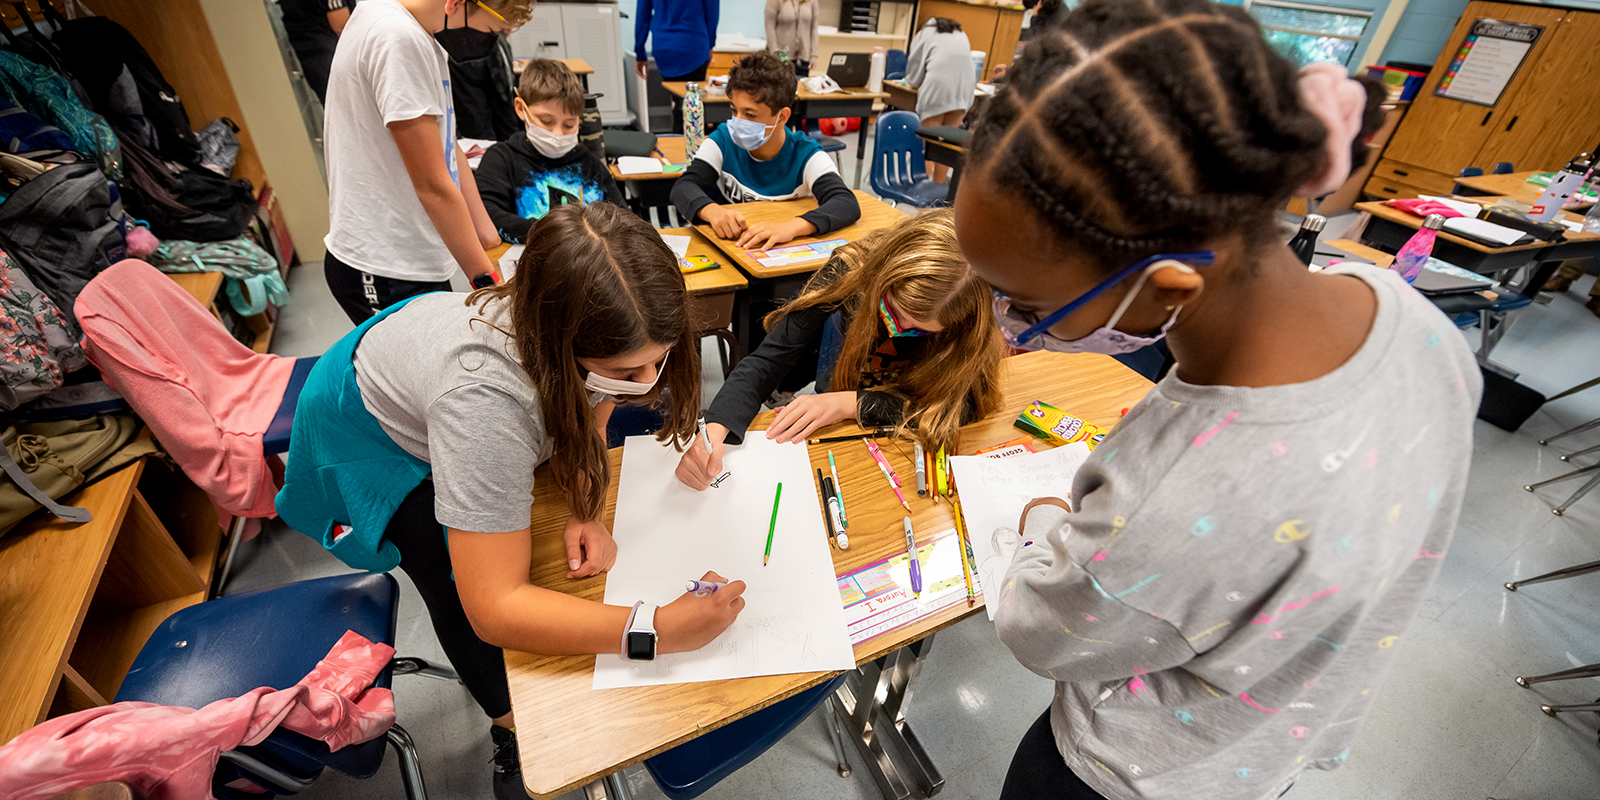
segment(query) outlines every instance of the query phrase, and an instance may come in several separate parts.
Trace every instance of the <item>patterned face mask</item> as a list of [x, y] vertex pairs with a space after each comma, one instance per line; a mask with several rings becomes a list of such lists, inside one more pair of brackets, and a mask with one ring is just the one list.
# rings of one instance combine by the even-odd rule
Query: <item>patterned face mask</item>
[[916, 328], [903, 325], [889, 307], [885, 298], [880, 298], [878, 305], [879, 314], [890, 336], [895, 338], [904, 337], [916, 337], [927, 336], [929, 332]]

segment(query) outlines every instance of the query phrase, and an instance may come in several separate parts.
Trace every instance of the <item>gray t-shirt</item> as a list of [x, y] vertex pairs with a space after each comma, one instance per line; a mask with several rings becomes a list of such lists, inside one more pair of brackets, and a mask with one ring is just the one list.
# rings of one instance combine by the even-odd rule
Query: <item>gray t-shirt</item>
[[1305, 768], [1332, 769], [1342, 764], [1453, 534], [1466, 485], [1482, 376], [1463, 339], [1444, 315], [1390, 272], [1361, 267], [1342, 270], [1368, 281], [1379, 303], [1367, 342], [1343, 366], [1311, 382], [1261, 388], [1191, 385], [1170, 374], [1107, 437], [1073, 479], [1074, 513], [1044, 506], [1028, 514], [1023, 540], [996, 597], [998, 634], [1025, 667], [1058, 682], [1051, 715], [1056, 742], [1070, 768], [1097, 791], [1111, 799], [1273, 798]]
[[446, 526], [474, 532], [511, 532], [529, 527], [534, 468], [549, 455], [539, 398], [519, 360], [514, 342], [501, 331], [510, 329], [504, 302], [495, 301], [480, 309], [465, 305], [466, 294], [440, 293], [418, 297], [369, 330], [358, 345], [353, 362], [364, 405], [388, 435], [407, 452], [433, 465], [437, 521]]

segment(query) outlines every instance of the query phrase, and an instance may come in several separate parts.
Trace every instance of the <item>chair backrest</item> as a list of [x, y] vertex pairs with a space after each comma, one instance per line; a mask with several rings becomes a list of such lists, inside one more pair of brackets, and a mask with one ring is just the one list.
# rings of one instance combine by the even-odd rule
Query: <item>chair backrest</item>
[[[1470, 188], [1460, 183], [1457, 183], [1452, 186], [1451, 194], [1459, 196], [1481, 196], [1487, 194]], [[1480, 168], [1470, 166], [1461, 169], [1458, 174], [1458, 177], [1465, 178], [1482, 176], [1485, 172]]]
[[1512, 162], [1497, 162], [1492, 169], [1492, 174], [1508, 174], [1513, 172], [1514, 168]]
[[870, 173], [870, 184], [875, 192], [896, 194], [900, 188], [927, 178], [922, 142], [915, 136], [921, 121], [914, 112], [894, 109], [880, 115], [874, 127], [874, 150]]
[[905, 51], [900, 49], [890, 49], [886, 51], [885, 79], [892, 80], [899, 80], [904, 78], [907, 67], [907, 55]]

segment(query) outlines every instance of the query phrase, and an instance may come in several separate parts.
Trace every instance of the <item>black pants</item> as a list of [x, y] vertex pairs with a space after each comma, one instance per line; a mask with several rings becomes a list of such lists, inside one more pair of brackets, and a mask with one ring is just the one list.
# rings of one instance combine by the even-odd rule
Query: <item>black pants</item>
[[439, 291], [452, 291], [449, 281], [421, 282], [390, 278], [367, 273], [346, 264], [329, 252], [324, 257], [325, 279], [334, 297], [353, 323], [359, 325], [382, 310], [403, 300], [424, 293]]
[[1015, 753], [1003, 785], [1000, 800], [1103, 800], [1103, 796], [1084, 783], [1064, 762], [1053, 735], [1048, 709], [1030, 728], [1024, 736]]
[[811, 62], [795, 60], [791, 62], [795, 69], [797, 78], [802, 80], [809, 77]]
[[434, 513], [435, 496], [433, 481], [425, 479], [398, 507], [385, 532], [385, 536], [401, 553], [401, 568], [415, 585], [427, 606], [437, 637], [448, 659], [475, 700], [490, 718], [497, 718], [512, 711], [502, 648], [484, 642], [476, 636], [464, 611], [454, 582], [446, 536]]
[[[665, 82], [705, 82], [709, 65], [709, 61], [694, 70], [679, 76], [668, 76], [663, 74], [661, 80]], [[680, 135], [684, 132], [683, 122], [682, 99], [676, 95], [672, 95], [672, 131]], [[709, 125], [706, 134], [709, 134]]]

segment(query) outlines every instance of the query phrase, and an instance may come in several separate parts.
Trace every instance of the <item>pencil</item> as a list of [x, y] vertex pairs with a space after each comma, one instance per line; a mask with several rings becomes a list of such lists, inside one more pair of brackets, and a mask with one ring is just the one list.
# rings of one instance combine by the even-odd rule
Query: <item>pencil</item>
[[[808, 439], [808, 444], [815, 444], [832, 443], [846, 441], [861, 437], [863, 434], [846, 434], [844, 435], [831, 436]], [[894, 430], [894, 426], [882, 426], [870, 430], [866, 435], [878, 437], [887, 437], [893, 434]]]
[[776, 518], [778, 511], [781, 498], [782, 483], [778, 482], [776, 489], [774, 503], [771, 519], [769, 523], [769, 531], [763, 561], [763, 566], [767, 565], [770, 559], [772, 544], [775, 531]]
[[970, 546], [968, 542], [960, 503], [958, 497], [953, 497], [954, 515], [956, 525], [967, 596], [967, 604], [969, 608], [975, 606], [975, 596], [972, 566], [969, 561], [970, 551]]

